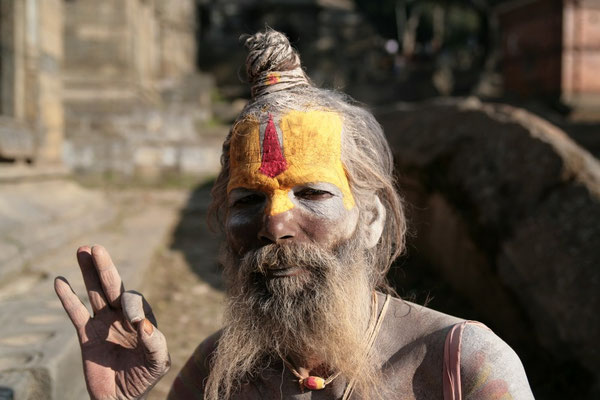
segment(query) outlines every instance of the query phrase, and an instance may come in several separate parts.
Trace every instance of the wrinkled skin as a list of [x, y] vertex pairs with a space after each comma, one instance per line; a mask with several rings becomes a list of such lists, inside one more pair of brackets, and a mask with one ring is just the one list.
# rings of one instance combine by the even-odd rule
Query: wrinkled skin
[[242, 256], [247, 250], [254, 250], [268, 244], [303, 243], [314, 243], [328, 249], [341, 242], [350, 238], [356, 228], [358, 217], [358, 211], [356, 207], [349, 210], [344, 207], [342, 193], [335, 185], [328, 183], [300, 182], [289, 190], [288, 196], [294, 206], [291, 210], [273, 215], [268, 215], [271, 200], [269, 195], [260, 190], [251, 190], [243, 188], [233, 189], [229, 195], [228, 211], [226, 221], [226, 228], [228, 243], [234, 252]]
[[149, 390], [169, 369], [170, 361], [164, 336], [155, 326], [156, 322], [149, 306], [140, 294], [132, 291], [124, 292], [120, 276], [109, 255], [103, 247], [95, 246], [91, 249], [87, 246], [78, 248], [77, 257], [94, 314], [93, 318], [63, 277], [58, 277], [55, 281], [55, 290], [75, 328], [79, 339], [87, 388], [92, 399], [141, 399]]

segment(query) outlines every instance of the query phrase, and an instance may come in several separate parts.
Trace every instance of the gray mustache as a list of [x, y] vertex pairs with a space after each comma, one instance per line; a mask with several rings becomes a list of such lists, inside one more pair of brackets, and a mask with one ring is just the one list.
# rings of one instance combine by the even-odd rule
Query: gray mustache
[[336, 260], [334, 255], [328, 251], [312, 244], [291, 244], [287, 245], [275, 244], [271, 244], [247, 253], [242, 260], [242, 265], [246, 267], [246, 272], [264, 274], [268, 271], [288, 268], [293, 267], [298, 267], [314, 271], [318, 271], [331, 265]]

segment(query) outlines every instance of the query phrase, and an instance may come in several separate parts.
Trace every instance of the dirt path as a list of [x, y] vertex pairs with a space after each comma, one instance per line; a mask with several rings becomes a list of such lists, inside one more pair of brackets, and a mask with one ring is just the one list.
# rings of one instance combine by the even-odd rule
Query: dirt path
[[220, 272], [216, 260], [219, 243], [218, 236], [209, 231], [206, 225], [206, 212], [209, 200], [208, 187], [202, 187], [192, 192], [187, 204], [180, 214], [180, 219], [172, 229], [170, 236], [156, 253], [152, 262], [149, 272], [145, 278], [144, 293], [152, 306], [158, 321], [159, 327], [167, 339], [172, 360], [172, 368], [147, 397], [151, 400], [165, 399], [172, 383], [179, 371], [198, 344], [206, 337], [220, 327], [224, 294], [221, 283]]

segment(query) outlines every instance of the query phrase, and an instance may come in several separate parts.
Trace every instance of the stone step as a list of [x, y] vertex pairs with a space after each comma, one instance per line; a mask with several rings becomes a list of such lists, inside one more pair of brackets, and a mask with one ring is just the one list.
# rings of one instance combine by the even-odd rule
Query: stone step
[[160, 247], [186, 199], [185, 191], [164, 191], [156, 193], [144, 191], [106, 193], [106, 202], [112, 209], [112, 216], [107, 223], [83, 231], [60, 246], [37, 256], [27, 271], [0, 288], [0, 400], [3, 392], [15, 399], [31, 400], [35, 399], [72, 400], [87, 398], [80, 354], [76, 334], [53, 290], [53, 278], [60, 274], [67, 278], [75, 291], [89, 308], [82, 279], [75, 258], [75, 251], [78, 245], [99, 243], [104, 245], [109, 251], [122, 276], [126, 289], [137, 289], [156, 250]]
[[39, 181], [34, 179], [43, 179], [44, 176], [33, 175], [10, 182], [6, 180], [0, 184], [0, 288], [6, 280], [27, 270], [37, 257], [60, 246], [80, 234], [108, 222], [115, 214], [104, 193], [83, 188], [74, 182], [67, 179], [54, 179]]

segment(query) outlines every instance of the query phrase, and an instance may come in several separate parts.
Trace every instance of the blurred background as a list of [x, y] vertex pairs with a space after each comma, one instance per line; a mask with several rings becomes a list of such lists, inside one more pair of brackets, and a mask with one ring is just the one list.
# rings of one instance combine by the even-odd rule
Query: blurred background
[[174, 367], [152, 392], [150, 399], [164, 399], [177, 372], [200, 341], [219, 327], [224, 295], [216, 258], [220, 239], [205, 224], [211, 182], [218, 171], [222, 141], [251, 94], [244, 75], [245, 51], [239, 36], [268, 26], [286, 33], [301, 55], [306, 71], [317, 85], [346, 92], [373, 111], [388, 136], [396, 159], [400, 190], [405, 197], [410, 229], [407, 252], [391, 270], [390, 277], [401, 296], [447, 313], [486, 323], [519, 353], [537, 399], [595, 399], [600, 397], [599, 351], [600, 175], [600, 0], [0, 0], [0, 399], [87, 399], [75, 334], [52, 290], [53, 276], [65, 275], [82, 298], [85, 293], [74, 257], [77, 245], [101, 243], [110, 250], [128, 288], [145, 292], [168, 339]]

